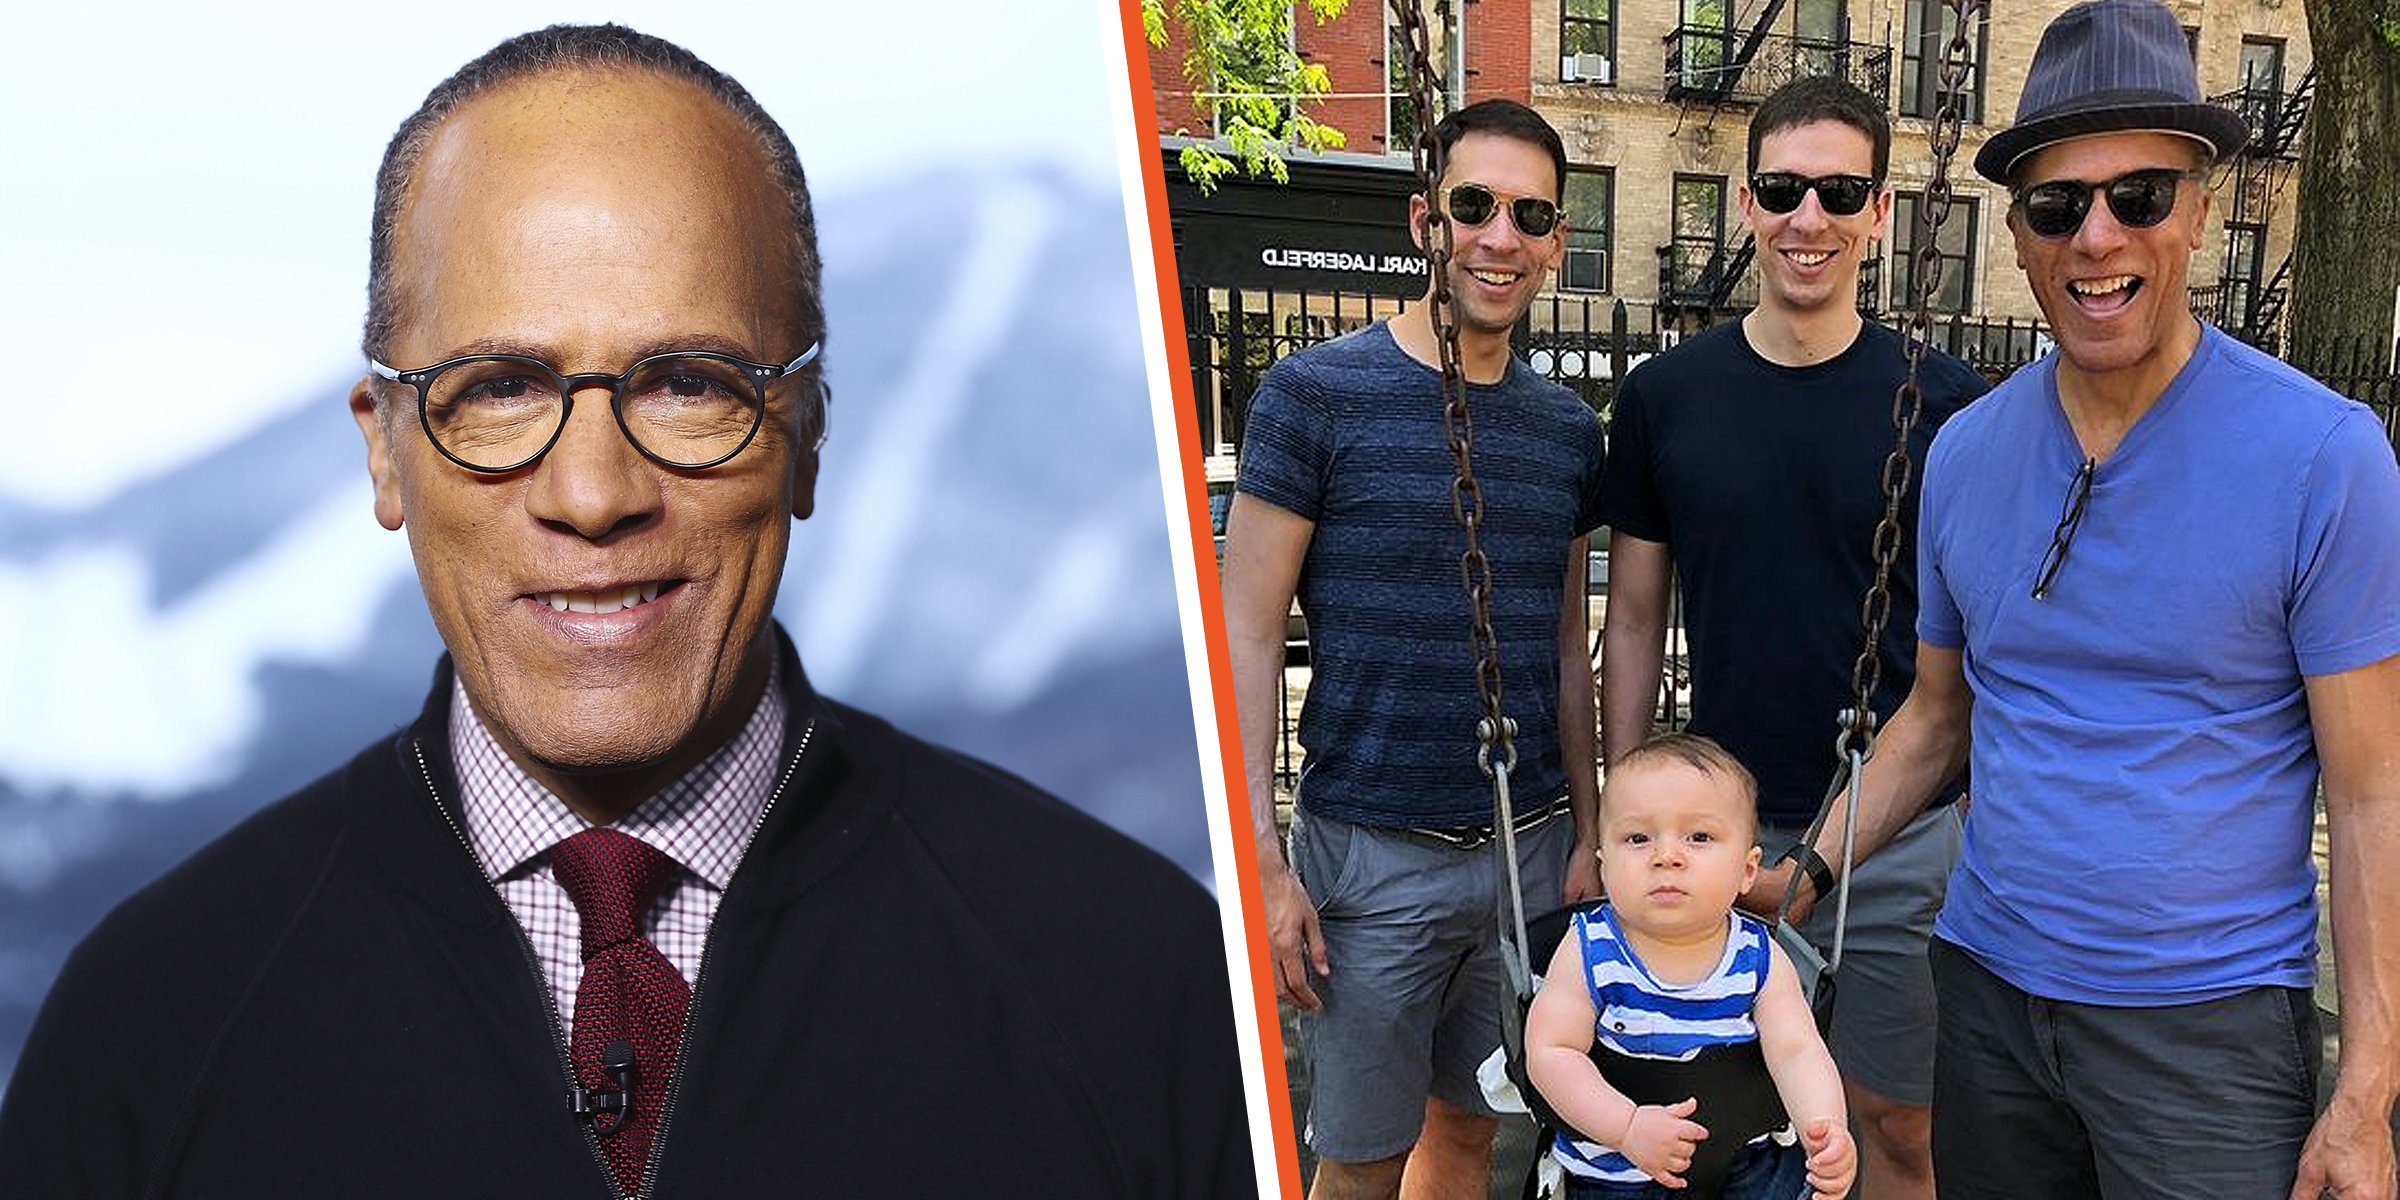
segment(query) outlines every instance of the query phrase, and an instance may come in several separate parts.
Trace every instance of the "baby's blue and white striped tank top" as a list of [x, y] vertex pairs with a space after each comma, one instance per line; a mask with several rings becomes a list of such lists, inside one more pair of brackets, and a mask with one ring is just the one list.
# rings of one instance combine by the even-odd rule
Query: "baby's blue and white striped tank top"
[[[1758, 1033], [1751, 1013], [1772, 962], [1768, 926], [1738, 910], [1729, 913], [1725, 951], [1712, 973], [1684, 986], [1662, 983], [1650, 975], [1618, 927], [1611, 906], [1604, 905], [1594, 913], [1576, 915], [1569, 936], [1580, 947], [1586, 985], [1598, 1016], [1595, 1039], [1622, 1054], [1681, 1061], [1690, 1059], [1706, 1046], [1756, 1041]], [[1642, 1183], [1648, 1178], [1625, 1157], [1607, 1146], [1555, 1135], [1552, 1154], [1568, 1174], [1613, 1182]]]

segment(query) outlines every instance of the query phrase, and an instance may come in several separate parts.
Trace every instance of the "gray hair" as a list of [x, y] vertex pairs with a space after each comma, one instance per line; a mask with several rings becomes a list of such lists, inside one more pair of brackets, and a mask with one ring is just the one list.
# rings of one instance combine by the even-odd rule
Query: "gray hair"
[[[370, 239], [370, 269], [363, 349], [370, 358], [382, 360], [398, 320], [391, 270], [396, 225], [424, 148], [444, 118], [471, 98], [514, 81], [553, 71], [608, 69], [645, 69], [698, 85], [716, 99], [756, 138], [787, 201], [792, 240], [790, 247], [800, 339], [822, 343], [825, 335], [819, 258], [812, 205], [796, 151], [780, 126], [741, 85], [677, 44], [615, 24], [558, 25], [512, 37], [472, 61], [435, 87], [389, 142], [378, 173]], [[805, 369], [814, 378], [823, 361]]]

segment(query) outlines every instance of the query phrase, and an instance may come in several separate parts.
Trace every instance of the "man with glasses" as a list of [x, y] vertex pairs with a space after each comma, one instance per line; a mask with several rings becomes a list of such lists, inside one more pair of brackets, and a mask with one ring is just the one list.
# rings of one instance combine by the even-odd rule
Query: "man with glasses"
[[[1738, 193], [1743, 221], [1755, 240], [1760, 302], [1741, 320], [1717, 326], [1633, 370], [1613, 401], [1604, 517], [1610, 528], [1610, 592], [1601, 668], [1603, 756], [1611, 763], [1648, 737], [1660, 685], [1671, 586], [1680, 586], [1691, 673], [1691, 731], [1719, 741], [1759, 778], [1760, 840], [1770, 863], [1795, 850], [1831, 779], [1837, 715], [1852, 704], [1852, 673], [1863, 635], [1856, 615], [1875, 574], [1873, 535], [1884, 513], [1883, 464], [1893, 450], [1892, 404], [1909, 368], [1902, 336], [1859, 315], [1860, 264], [1876, 249], [1889, 217], [1890, 124], [1877, 102], [1843, 80], [1811, 76], [1783, 86], [1762, 102], [1748, 129], [1750, 177]], [[1934, 1002], [1926, 945], [1958, 844], [1955, 783], [1852, 883], [1844, 956], [1829, 1042], [1841, 1068], [1862, 1154], [1859, 1194], [1869, 1200], [1932, 1196], [1930, 1141]], [[1986, 386], [1965, 364], [1928, 347], [1917, 373], [1923, 407], [1908, 452], [1920, 464], [1938, 426]], [[1882, 639], [1877, 713], [1888, 716], [1909, 687], [1916, 579], [1904, 561], [1890, 579], [1894, 605]], [[1821, 948], [1832, 945], [1830, 910], [1802, 926]], [[1769, 913], [1783, 893], [1760, 888], [1749, 903]], [[1904, 526], [1913, 525], [1914, 490], [1903, 500]], [[1822, 881], [1832, 869], [1798, 849]]]
[[505, 42], [436, 88], [390, 142], [377, 185], [365, 347], [371, 367], [351, 393], [382, 525], [407, 532], [429, 608], [449, 651], [417, 722], [247, 822], [117, 910], [74, 955], [41, 1013], [0, 1114], [0, 1190], [27, 1196], [524, 1196], [1245, 1195], [1253, 1185], [1217, 908], [1175, 867], [1025, 784], [816, 694], [770, 616], [793, 519], [809, 516], [828, 399], [820, 372], [827, 330], [810, 198], [792, 144], [745, 90], [680, 47], [615, 26], [556, 27]]
[[[1918, 679], [1870, 761], [1859, 843], [1880, 845], [1970, 756], [1977, 794], [1932, 951], [1939, 996], [1934, 1162], [1944, 1199], [2227, 1196], [2390, 1200], [2395, 1190], [2391, 1122], [2400, 1073], [2400, 654], [2400, 468], [2374, 414], [2192, 317], [2185, 274], [2207, 231], [2206, 168], [2238, 151], [2246, 132], [2238, 115], [2203, 103], [2177, 18], [2155, 0], [2095, 0], [2058, 16], [2037, 46], [2014, 125], [1984, 143], [1975, 167], [2010, 190], [2009, 231], [2059, 347], [1952, 420], [1933, 449], [1923, 493]], [[2329, 1106], [2318, 1115], [2317, 911], [2310, 837], [2320, 781], [2327, 832], [2342, 1055]]]
[[[1311, 1088], [1307, 1135], [1319, 1158], [1312, 1197], [1393, 1197], [1406, 1171], [1412, 1196], [1483, 1196], [1496, 1122], [1475, 1080], [1476, 1067], [1499, 1043], [1494, 792], [1476, 765], [1478, 705], [1471, 617], [1458, 566], [1464, 540], [1451, 508], [1454, 465], [1444, 435], [1439, 336], [1423, 301], [1395, 317], [1277, 362], [1252, 399], [1228, 530], [1223, 583], [1230, 656], [1278, 995], [1302, 1010], [1300, 1033]], [[1518, 723], [1512, 790], [1526, 904], [1536, 911], [1595, 893], [1593, 695], [1585, 654], [1585, 535], [1595, 524], [1603, 432], [1589, 408], [1512, 357], [1508, 339], [1564, 250], [1558, 202], [1566, 161], [1558, 133], [1528, 107], [1494, 99], [1458, 110], [1435, 129], [1448, 161], [1435, 195], [1411, 198], [1411, 233], [1430, 205], [1448, 220], [1453, 246], [1447, 278], [1474, 424], [1474, 457], [1507, 713]], [[1276, 836], [1273, 772], [1286, 619], [1296, 594], [1308, 624], [1312, 675], [1298, 730], [1305, 757], [1288, 862]]]

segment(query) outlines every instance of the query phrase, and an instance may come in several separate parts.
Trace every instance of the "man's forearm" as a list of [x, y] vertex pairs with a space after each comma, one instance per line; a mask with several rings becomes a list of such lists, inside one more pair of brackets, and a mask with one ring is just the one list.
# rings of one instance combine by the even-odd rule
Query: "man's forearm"
[[1562, 759], [1567, 772], [1570, 804], [1580, 842], [1596, 837], [1597, 808], [1596, 697], [1588, 646], [1588, 541], [1579, 537], [1571, 545], [1559, 631], [1559, 725]]
[[1594, 696], [1588, 666], [1571, 665], [1562, 679], [1562, 687], [1574, 689], [1578, 696], [1562, 695], [1560, 709], [1562, 755], [1567, 773], [1570, 806], [1580, 840], [1588, 841], [1596, 836], [1598, 795]]
[[1273, 783], [1275, 747], [1281, 731], [1276, 694], [1282, 685], [1283, 651], [1280, 629], [1247, 628], [1228, 612], [1228, 658], [1237, 709], [1237, 723], [1243, 762], [1243, 790], [1250, 810], [1252, 835], [1259, 848], [1262, 868], [1270, 861], [1282, 862], [1276, 820], [1276, 800]]
[[2393, 868], [2400, 860], [2400, 780], [2376, 780], [2369, 795], [2327, 793], [2330, 903], [2341, 1029], [2335, 1093], [2367, 1104], [2380, 1120], [2386, 1120], [2400, 1094], [2400, 872]]
[[1654, 622], [1644, 623], [1630, 615], [1621, 616], [1613, 610], [1604, 629], [1601, 672], [1600, 713], [1604, 761], [1613, 762], [1649, 737], [1664, 663], [1664, 627]]
[[1611, 764], [1649, 737], [1663, 668], [1672, 571], [1668, 545], [1612, 531], [1609, 542], [1610, 588], [1602, 645], [1600, 711], [1603, 761]]
[[[1877, 738], [1862, 780], [1859, 823], [1853, 856], [1861, 861], [1893, 838], [1931, 802], [1939, 788], [1963, 770], [1968, 755], [1971, 708], [1962, 691], [1957, 696], [1912, 694]], [[1839, 865], [1847, 814], [1845, 804], [1837, 800], [1814, 846], [1828, 863]]]

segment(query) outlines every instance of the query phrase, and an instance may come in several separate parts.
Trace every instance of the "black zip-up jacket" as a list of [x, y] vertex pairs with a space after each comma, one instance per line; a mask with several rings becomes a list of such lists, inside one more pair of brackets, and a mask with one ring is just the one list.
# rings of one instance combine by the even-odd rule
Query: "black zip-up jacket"
[[[715, 915], [646, 1196], [702, 1198], [942, 1196], [1247, 1197], [1255, 1192], [1218, 916], [1207, 894], [1168, 862], [1016, 778], [814, 695], [785, 644], [791, 705], [775, 799]], [[81, 1197], [612, 1197], [616, 1187], [585, 1128], [569, 1113], [567, 1069], [539, 970], [517, 923], [458, 833], [446, 659], [417, 724], [244, 822], [117, 908], [73, 954], [40, 1013], [0, 1111], [0, 1197]]]

